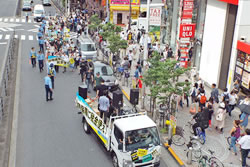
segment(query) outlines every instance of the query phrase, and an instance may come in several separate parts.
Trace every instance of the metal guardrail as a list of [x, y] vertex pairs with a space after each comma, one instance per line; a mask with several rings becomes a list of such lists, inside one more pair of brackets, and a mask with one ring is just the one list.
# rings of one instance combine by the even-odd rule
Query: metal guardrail
[[12, 63], [14, 55], [15, 45], [14, 36], [13, 34], [13, 38], [12, 38], [8, 41], [7, 46], [6, 53], [3, 59], [3, 65], [0, 70], [0, 124], [5, 112], [5, 107], [7, 104], [7, 100], [6, 100], [8, 96], [8, 83], [10, 79], [10, 72], [13, 67]]

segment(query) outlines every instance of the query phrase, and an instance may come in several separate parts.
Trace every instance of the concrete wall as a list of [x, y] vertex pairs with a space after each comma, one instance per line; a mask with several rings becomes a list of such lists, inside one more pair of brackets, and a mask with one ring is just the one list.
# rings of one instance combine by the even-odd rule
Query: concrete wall
[[249, 44], [250, 42], [250, 18], [249, 20], [250, 12], [250, 1], [246, 0], [239, 0], [237, 17], [236, 22], [235, 30], [234, 34], [234, 38], [233, 42], [232, 51], [231, 57], [229, 70], [227, 87], [228, 87], [230, 91], [232, 88], [234, 75], [236, 62], [237, 54], [237, 42], [240, 38], [241, 36], [245, 36], [247, 40], [246, 40]]
[[201, 58], [200, 65], [200, 77], [206, 82], [210, 85], [214, 83], [218, 84], [218, 82], [220, 71], [222, 54], [223, 50], [224, 40], [224, 35], [227, 13], [227, 3], [216, 0], [208, 0], [207, 3], [206, 16], [205, 20], [204, 33], [202, 48]]

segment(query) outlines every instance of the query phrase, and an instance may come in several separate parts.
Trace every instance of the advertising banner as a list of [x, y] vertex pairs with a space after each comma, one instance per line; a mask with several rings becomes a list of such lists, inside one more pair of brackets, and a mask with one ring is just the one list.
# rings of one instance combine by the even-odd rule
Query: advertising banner
[[159, 26], [161, 25], [161, 7], [151, 7], [150, 10], [150, 25]]
[[183, 38], [193, 38], [195, 35], [195, 28], [196, 24], [181, 24], [180, 27], [180, 36], [178, 37]]
[[[130, 0], [110, 0], [110, 5], [129, 5], [130, 4]], [[139, 5], [140, 4], [140, 0], [131, 0], [131, 5]]]
[[193, 8], [194, 4], [193, 5], [193, 0], [184, 0], [183, 3], [183, 10], [182, 17], [183, 19], [187, 19], [190, 18], [191, 20], [193, 12]]
[[47, 64], [48, 62], [48, 64], [53, 63], [55, 65], [65, 67], [69, 67], [71, 63], [72, 65], [74, 62], [70, 59], [66, 60], [61, 57], [57, 56], [48, 56]]

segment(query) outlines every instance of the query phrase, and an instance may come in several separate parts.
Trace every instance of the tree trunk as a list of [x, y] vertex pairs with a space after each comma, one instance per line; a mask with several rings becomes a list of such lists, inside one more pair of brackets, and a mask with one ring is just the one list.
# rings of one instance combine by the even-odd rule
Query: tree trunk
[[155, 111], [156, 105], [156, 98], [153, 98], [153, 104], [152, 108], [153, 118], [154, 122], [156, 122], [156, 109]]

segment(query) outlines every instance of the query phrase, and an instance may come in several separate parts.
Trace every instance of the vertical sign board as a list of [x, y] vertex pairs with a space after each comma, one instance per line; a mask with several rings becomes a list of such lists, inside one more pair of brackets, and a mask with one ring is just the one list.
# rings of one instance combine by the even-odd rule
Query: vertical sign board
[[155, 8], [150, 8], [150, 21], [149, 25], [160, 26], [161, 24], [161, 7], [153, 7]]
[[184, 0], [183, 2], [183, 6], [182, 19], [192, 19], [193, 9], [193, 5], [194, 7], [193, 2], [194, 4], [193, 0]]
[[183, 38], [193, 38], [195, 35], [195, 30], [196, 24], [181, 24], [180, 27], [180, 36], [178, 37]]

